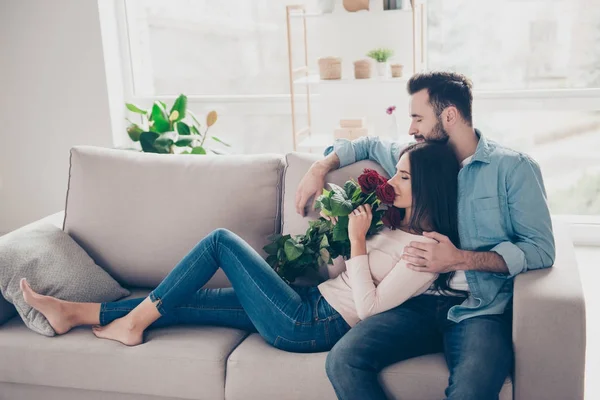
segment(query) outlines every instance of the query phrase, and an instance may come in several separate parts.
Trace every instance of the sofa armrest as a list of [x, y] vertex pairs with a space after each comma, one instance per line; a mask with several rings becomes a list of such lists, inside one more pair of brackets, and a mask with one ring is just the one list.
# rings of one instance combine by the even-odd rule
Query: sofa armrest
[[[5, 300], [0, 293], [0, 326], [15, 316], [17, 312], [13, 305]], [[52, 224], [62, 229], [63, 228], [64, 212], [62, 211], [41, 219], [30, 224], [25, 227], [30, 227], [34, 225], [41, 224]]]
[[553, 220], [556, 249], [556, 259], [552, 268], [527, 272], [515, 277], [513, 313], [513, 340], [515, 353], [514, 396], [515, 400], [558, 399], [584, 399], [584, 385], [586, 334], [585, 303], [573, 245], [568, 233], [568, 226]]

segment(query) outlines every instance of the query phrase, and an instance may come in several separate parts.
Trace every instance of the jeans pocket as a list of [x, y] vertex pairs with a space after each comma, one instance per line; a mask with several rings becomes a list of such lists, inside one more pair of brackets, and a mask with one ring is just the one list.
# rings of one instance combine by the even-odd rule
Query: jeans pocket
[[300, 341], [296, 341], [287, 339], [280, 336], [277, 336], [274, 342], [273, 346], [281, 350], [290, 352], [307, 353], [315, 352], [317, 347], [316, 340]]

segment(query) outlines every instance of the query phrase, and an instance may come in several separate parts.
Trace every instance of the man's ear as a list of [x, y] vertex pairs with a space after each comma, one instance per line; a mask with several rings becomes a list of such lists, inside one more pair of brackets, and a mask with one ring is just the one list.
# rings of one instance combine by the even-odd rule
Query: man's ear
[[458, 120], [459, 116], [457, 108], [453, 106], [449, 106], [443, 111], [442, 116], [442, 121], [448, 125], [454, 125]]

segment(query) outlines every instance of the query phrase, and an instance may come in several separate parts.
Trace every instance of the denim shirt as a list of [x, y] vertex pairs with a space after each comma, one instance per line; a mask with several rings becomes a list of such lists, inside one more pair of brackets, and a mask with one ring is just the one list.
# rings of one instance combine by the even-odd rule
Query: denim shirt
[[[470, 294], [462, 304], [452, 307], [448, 313], [448, 319], [455, 322], [480, 315], [502, 314], [510, 303], [513, 292], [513, 278], [519, 273], [552, 266], [555, 256], [555, 247], [551, 221], [545, 190], [539, 165], [527, 155], [507, 148], [487, 139], [476, 129], [480, 141], [470, 162], [461, 169], [458, 176], [458, 220], [459, 235], [462, 250], [479, 251], [493, 251], [502, 256], [510, 273], [497, 273], [469, 270], [465, 272]], [[339, 139], [323, 153], [327, 155], [333, 150], [339, 158], [341, 167], [363, 160], [369, 159], [381, 165], [390, 177], [396, 173], [396, 164], [405, 145], [367, 136], [352, 141]]]

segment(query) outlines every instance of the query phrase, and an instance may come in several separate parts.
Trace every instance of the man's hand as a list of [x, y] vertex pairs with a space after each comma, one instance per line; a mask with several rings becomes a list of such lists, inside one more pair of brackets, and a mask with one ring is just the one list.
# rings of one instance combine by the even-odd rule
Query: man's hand
[[414, 241], [404, 248], [403, 260], [407, 261], [407, 267], [413, 270], [421, 272], [444, 273], [463, 269], [459, 267], [464, 264], [462, 251], [456, 248], [449, 238], [436, 232], [424, 232], [423, 236], [434, 239], [438, 243], [426, 243]]
[[306, 205], [309, 199], [314, 196], [314, 200], [322, 194], [323, 189], [325, 186], [325, 179], [327, 172], [325, 169], [317, 164], [313, 164], [300, 182], [297, 189], [295, 201], [296, 209], [297, 213], [302, 216], [306, 215], [305, 211]]

